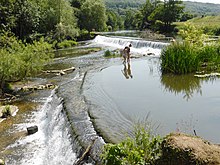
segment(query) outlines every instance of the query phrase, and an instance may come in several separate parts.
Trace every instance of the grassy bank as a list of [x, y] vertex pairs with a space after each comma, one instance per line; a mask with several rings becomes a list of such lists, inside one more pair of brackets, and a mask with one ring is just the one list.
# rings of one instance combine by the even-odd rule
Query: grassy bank
[[107, 144], [104, 146], [103, 157], [103, 164], [110, 165], [135, 165], [133, 164], [144, 165], [148, 164], [157, 165], [174, 165], [178, 164], [187, 165], [191, 165], [198, 164], [202, 165], [213, 164], [220, 164], [220, 147], [204, 140], [198, 136], [188, 135], [181, 133], [172, 133], [164, 137], [154, 136], [149, 130], [145, 130], [142, 126], [137, 128], [134, 133], [134, 137], [130, 137], [118, 144]]
[[184, 40], [172, 43], [162, 51], [161, 58], [161, 70], [163, 74], [167, 73], [182, 74], [190, 73], [194, 73], [197, 71], [203, 71], [210, 72], [215, 71], [219, 72], [220, 70], [220, 41], [216, 41], [212, 42], [209, 41], [207, 35], [205, 35], [201, 29], [191, 24], [185, 24], [183, 28], [179, 31], [179, 35]]
[[201, 71], [212, 72], [212, 71], [219, 72], [220, 70], [220, 43], [214, 43], [200, 47], [194, 45], [187, 42], [182, 42], [184, 43], [180, 43], [172, 44], [165, 49], [162, 53], [161, 58], [162, 61], [161, 66], [162, 74], [167, 73], [182, 74], [193, 73], [197, 71]]
[[203, 30], [205, 34], [214, 35], [220, 35], [220, 15], [216, 16], [213, 16], [199, 17], [194, 18], [189, 20], [185, 22], [179, 22], [174, 24], [176, 24], [178, 29], [182, 29], [182, 27], [183, 27], [185, 23], [189, 23], [195, 26], [196, 28], [201, 29]]

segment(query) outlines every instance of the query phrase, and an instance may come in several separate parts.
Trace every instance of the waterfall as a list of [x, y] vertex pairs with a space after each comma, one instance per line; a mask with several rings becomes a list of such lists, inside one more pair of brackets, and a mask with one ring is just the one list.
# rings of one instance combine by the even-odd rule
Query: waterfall
[[168, 45], [169, 45], [169, 43], [150, 41], [144, 40], [140, 38], [124, 37], [109, 37], [105, 36], [97, 35], [94, 40], [94, 44], [95, 43], [103, 45], [120, 49], [122, 49], [130, 44], [132, 44], [131, 53], [145, 54], [145, 55], [149, 54], [160, 55], [162, 49]]
[[[33, 114], [32, 119], [26, 123], [19, 124], [17, 129], [21, 130], [28, 126], [34, 125], [38, 125], [38, 132], [32, 135], [26, 136], [20, 139], [15, 143], [9, 146], [8, 149], [15, 150], [14, 156], [5, 163], [15, 165], [15, 164], [26, 165], [59, 165], [59, 164], [72, 165], [76, 159], [76, 155], [73, 150], [72, 138], [69, 132], [70, 128], [70, 124], [66, 120], [63, 110], [62, 99], [58, 98], [54, 89], [50, 96], [46, 98], [45, 102], [41, 108]], [[16, 148], [23, 148], [17, 151]], [[19, 157], [15, 159], [16, 155], [19, 155]]]

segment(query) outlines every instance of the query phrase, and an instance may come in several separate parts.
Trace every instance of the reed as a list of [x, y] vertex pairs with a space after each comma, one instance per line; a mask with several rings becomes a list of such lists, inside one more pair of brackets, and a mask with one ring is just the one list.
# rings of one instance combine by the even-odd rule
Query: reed
[[211, 43], [213, 44], [209, 44], [205, 45], [201, 50], [200, 48], [198, 55], [199, 53], [199, 59], [202, 63], [204, 67], [205, 64], [206, 68], [206, 71], [214, 71], [218, 70], [219, 72], [220, 66], [220, 43]]
[[198, 51], [193, 44], [191, 44], [187, 42], [179, 43], [178, 42], [173, 44], [172, 44], [162, 51], [161, 58], [161, 67], [162, 73], [166, 73], [183, 74], [190, 73], [198, 70], [200, 62], [198, 56]]
[[220, 43], [218, 42], [206, 44], [202, 46], [198, 46], [197, 44], [193, 44], [189, 42], [185, 41], [181, 43], [175, 43], [170, 45], [165, 49], [162, 51], [161, 60], [161, 68], [162, 74], [168, 73], [181, 74], [193, 73], [194, 72], [203, 70], [204, 71], [220, 71]]

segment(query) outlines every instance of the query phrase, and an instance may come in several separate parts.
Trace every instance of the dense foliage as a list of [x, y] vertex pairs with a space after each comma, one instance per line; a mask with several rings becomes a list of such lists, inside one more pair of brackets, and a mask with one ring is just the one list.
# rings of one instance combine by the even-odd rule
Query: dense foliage
[[61, 30], [65, 31], [65, 37], [70, 37], [74, 38], [77, 34], [76, 19], [73, 9], [70, 5], [68, 1], [64, 0], [44, 0], [40, 1], [24, 0], [4, 0], [0, 2], [0, 8], [1, 18], [0, 27], [0, 31], [5, 30], [13, 32], [16, 36], [23, 40], [26, 39], [35, 39], [36, 34], [40, 34], [45, 36], [51, 33], [53, 37], [56, 37], [57, 33], [60, 33], [57, 27], [61, 22], [63, 26]]
[[0, 54], [0, 96], [3, 92], [3, 90], [7, 82], [20, 80], [28, 76], [31, 76], [39, 72], [42, 68], [45, 62], [46, 62], [54, 55], [49, 51], [51, 50], [51, 46], [42, 39], [41, 38], [38, 42], [34, 41], [33, 44], [24, 44], [21, 40], [17, 40], [13, 35], [7, 33], [5, 34], [1, 34], [0, 37], [0, 47], [1, 45]]
[[207, 44], [207, 38], [205, 34], [204, 36], [203, 31], [202, 31], [198, 29], [194, 26], [189, 24], [187, 24], [184, 29], [180, 30], [179, 34], [182, 36], [183, 40], [182, 42], [175, 42], [173, 43], [165, 49], [163, 51], [161, 57], [161, 69], [163, 74], [166, 73], [183, 74], [188, 73], [192, 73], [198, 71], [219, 71], [220, 61], [220, 46], [219, 42], [208, 42]]
[[204, 15], [203, 16], [207, 15], [211, 16], [212, 15], [219, 15], [220, 11], [220, 4], [205, 3], [195, 2], [190, 1], [186, 1], [184, 2], [183, 2], [185, 6], [185, 11], [188, 12], [189, 12], [196, 16], [200, 16]]
[[84, 28], [89, 31], [104, 31], [106, 28], [106, 19], [107, 21], [106, 13], [106, 9], [102, 0], [87, 0], [82, 4], [81, 9], [80, 16], [80, 20], [79, 24], [82, 30]]
[[162, 143], [162, 139], [158, 136], [153, 135], [151, 131], [145, 127], [140, 125], [139, 125], [135, 128], [134, 133], [134, 137], [129, 137], [125, 140], [118, 144], [106, 144], [104, 147], [103, 156], [102, 154], [103, 162], [104, 164], [109, 165], [129, 165], [136, 164], [134, 165], [141, 164], [139, 165], [150, 164], [154, 164], [157, 159], [159, 159], [161, 152], [160, 144]]

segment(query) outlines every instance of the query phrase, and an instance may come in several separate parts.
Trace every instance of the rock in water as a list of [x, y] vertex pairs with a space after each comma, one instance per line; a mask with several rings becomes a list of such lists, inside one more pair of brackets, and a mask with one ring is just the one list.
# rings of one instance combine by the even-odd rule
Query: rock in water
[[28, 135], [30, 135], [36, 133], [38, 131], [38, 127], [36, 126], [30, 126], [32, 127], [28, 127], [27, 130]]

